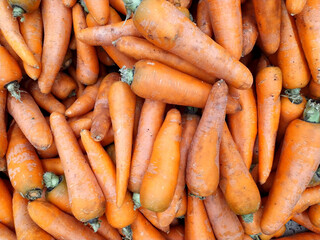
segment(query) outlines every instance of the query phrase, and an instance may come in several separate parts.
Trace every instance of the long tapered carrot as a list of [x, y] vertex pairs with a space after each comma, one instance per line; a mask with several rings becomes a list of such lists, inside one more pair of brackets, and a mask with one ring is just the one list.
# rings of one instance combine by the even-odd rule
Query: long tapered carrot
[[281, 0], [253, 0], [254, 9], [260, 37], [261, 43], [263, 50], [266, 54], [272, 54], [276, 52], [279, 47], [280, 41], [280, 36], [281, 14]]
[[158, 132], [160, 128], [163, 121], [163, 117], [165, 109], [166, 104], [161, 102], [152, 100], [146, 99], [143, 105], [141, 112], [137, 136], [134, 144], [132, 156], [130, 175], [128, 187], [132, 192], [140, 192], [141, 185], [143, 177], [148, 167], [148, 165], [152, 152], [152, 148]]
[[4, 225], [5, 224], [0, 223], [0, 234], [1, 238], [3, 238], [5, 240], [17, 240], [15, 233], [9, 229], [9, 228]]
[[[320, 140], [319, 109], [318, 105], [309, 100], [304, 111], [304, 120], [297, 119], [293, 121], [287, 126], [275, 179], [269, 194], [268, 200], [265, 206], [261, 222], [261, 229], [266, 234], [271, 234], [277, 231], [287, 220], [303, 192], [309, 183], [320, 162], [319, 153], [320, 155], [320, 147], [319, 142]], [[299, 151], [295, 151], [294, 149], [299, 149]]]
[[12, 207], [12, 198], [11, 194], [8, 189], [5, 183], [1, 178], [0, 181], [0, 192], [1, 190], [0, 205], [1, 210], [0, 213], [0, 222], [8, 227], [13, 230], [14, 228], [14, 221]]
[[[99, 72], [99, 64], [97, 54], [95, 48], [86, 44], [79, 40], [79, 35], [81, 31], [87, 27], [85, 16], [84, 12], [80, 4], [76, 4], [72, 9], [73, 27], [76, 39], [77, 53], [77, 60], [76, 73], [77, 77], [81, 83], [88, 85], [94, 84], [97, 81]], [[108, 4], [105, 8], [109, 9]]]
[[185, 240], [200, 239], [215, 240], [214, 234], [204, 205], [203, 200], [202, 200], [195, 196], [193, 196], [189, 194], [188, 197], [188, 203], [187, 212], [185, 220]]
[[318, 204], [320, 203], [316, 204], [310, 207], [308, 211], [308, 215], [311, 222], [311, 223], [317, 227], [320, 227], [320, 220], [319, 222], [320, 216], [320, 204]]
[[13, 49], [9, 44], [3, 35], [2, 31], [0, 29], [0, 43], [9, 53], [15, 60], [18, 64], [21, 69], [23, 69], [23, 63], [21, 59], [16, 53]]
[[308, 215], [308, 213], [307, 211], [303, 211], [305, 212], [295, 214], [292, 219], [295, 222], [306, 228], [315, 233], [316, 233], [320, 234], [320, 227], [318, 227], [312, 224]]
[[96, 179], [81, 151], [77, 141], [65, 118], [62, 114], [54, 112], [50, 116], [50, 123], [54, 138], [65, 173], [71, 205], [73, 215], [80, 221], [85, 222], [99, 217], [105, 212], [105, 199]]
[[21, 194], [26, 198], [32, 200], [39, 198], [41, 195], [43, 187], [42, 178], [43, 171], [41, 163], [33, 147], [28, 141], [16, 123], [14, 123], [11, 127], [8, 133], [9, 142], [8, 146], [7, 155], [7, 164], [9, 177], [13, 187], [17, 191]]
[[38, 239], [49, 240], [54, 240], [54, 238], [48, 234], [48, 233], [43, 230], [35, 223], [33, 221], [30, 217], [27, 210], [28, 200], [23, 198], [16, 190], [13, 195], [13, 199], [12, 201], [14, 218], [15, 230], [17, 237], [17, 239], [22, 240]]
[[37, 225], [57, 239], [61, 239], [70, 240], [74, 239], [95, 240], [103, 240], [104, 238], [100, 235], [94, 232], [90, 229], [85, 226], [75, 218], [63, 212], [56, 207], [52, 204], [48, 202], [41, 200], [36, 200], [28, 203], [28, 212], [31, 218]]
[[[139, 32], [149, 41], [155, 45], [176, 55], [186, 60], [216, 77], [224, 79], [229, 84], [234, 87], [244, 89], [249, 88], [252, 83], [252, 75], [246, 67], [234, 58], [222, 47], [215, 42], [198, 28], [174, 6], [164, 0], [146, 0], [130, 5], [134, 8], [131, 8], [135, 13], [133, 17], [134, 24]], [[147, 19], [154, 24], [146, 24], [145, 19]]]
[[44, 172], [52, 172], [58, 175], [60, 175], [64, 174], [64, 171], [61, 162], [60, 158], [44, 158], [46, 159], [41, 159], [41, 161], [43, 168]]
[[45, 119], [38, 106], [34, 100], [28, 92], [22, 91], [21, 94], [21, 99], [20, 101], [16, 99], [9, 94], [7, 100], [7, 106], [9, 114], [14, 118], [23, 133], [30, 142], [36, 149], [45, 150], [49, 148], [53, 142], [53, 138], [49, 127]]
[[[43, 19], [44, 31], [44, 37], [42, 59], [42, 70], [39, 79], [38, 79], [41, 92], [46, 93], [50, 92], [54, 81], [60, 69], [67, 51], [71, 33], [72, 22], [71, 9], [64, 6], [61, 0], [42, 0], [41, 9]], [[61, 36], [58, 39], [57, 36]]]
[[59, 72], [56, 77], [53, 84], [51, 91], [54, 96], [60, 99], [65, 99], [69, 96], [73, 94], [77, 87], [75, 80], [68, 75], [62, 72]]
[[260, 184], [264, 183], [268, 177], [270, 173], [272, 165], [277, 131], [279, 123], [280, 115], [280, 109], [281, 105], [280, 100], [280, 94], [282, 86], [282, 75], [281, 70], [277, 67], [266, 67], [257, 73], [256, 82], [257, 101], [258, 115], [258, 126], [259, 148], [259, 180]]
[[188, 157], [186, 171], [186, 181], [189, 191], [193, 194], [205, 197], [211, 195], [217, 188], [219, 181], [219, 151], [225, 116], [228, 88], [226, 84], [223, 80], [221, 80], [214, 84], [211, 90], [200, 121], [192, 141], [189, 152]]
[[7, 138], [6, 123], [6, 107], [7, 91], [5, 90], [1, 90], [0, 93], [0, 159], [3, 159], [6, 153], [8, 142]]
[[[228, 125], [233, 138], [237, 146], [242, 158], [246, 165], [249, 170], [251, 165], [254, 145], [257, 133], [257, 108], [254, 93], [252, 88], [245, 90], [240, 90], [233, 88], [229, 88], [229, 94], [235, 98], [238, 98], [242, 108], [242, 110], [234, 114], [228, 115]], [[245, 124], [246, 128], [238, 128], [241, 123]]]
[[116, 179], [117, 207], [120, 207], [123, 202], [127, 188], [129, 177], [131, 157], [132, 147], [133, 132], [134, 120], [134, 114], [135, 110], [136, 98], [134, 94], [131, 90], [129, 86], [125, 83], [119, 81], [114, 83], [113, 83], [109, 90], [108, 97], [110, 115], [113, 129], [115, 134], [114, 139], [115, 137], [116, 163], [117, 161], [116, 172], [117, 170]]
[[7, 1], [3, 0], [1, 1], [0, 2], [0, 10], [2, 14], [1, 13], [0, 20], [0, 28], [5, 38], [9, 44], [21, 59], [27, 64], [32, 67], [39, 68], [39, 63], [36, 58], [31, 51], [20, 33], [18, 20], [12, 16], [12, 9], [9, 5]]
[[96, 141], [101, 141], [104, 137], [108, 131], [111, 125], [110, 112], [109, 114], [108, 96], [109, 90], [112, 84], [117, 81], [120, 80], [120, 75], [117, 73], [110, 73], [102, 80], [98, 90], [97, 96], [95, 102], [92, 120], [91, 135], [95, 140]]
[[239, 220], [234, 212], [232, 212], [227, 203], [220, 188], [216, 188], [218, 189], [213, 194], [209, 196], [204, 200], [204, 204], [213, 230], [217, 240], [242, 240], [244, 236], [244, 231], [242, 226]]
[[190, 63], [180, 58], [175, 55], [168, 52], [157, 47], [151, 43], [144, 39], [132, 36], [125, 36], [116, 40], [114, 44], [118, 50], [125, 54], [138, 60], [146, 59], [153, 60], [157, 61], [189, 75], [193, 76], [202, 80], [209, 83], [214, 83], [216, 79]]
[[106, 25], [109, 19], [109, 0], [84, 0], [85, 3], [90, 13], [98, 24], [101, 25]]
[[201, 30], [204, 33], [210, 37], [214, 36], [213, 35], [213, 31], [211, 23], [210, 16], [207, 6], [206, 1], [204, 0], [200, 0], [198, 3], [197, 8], [196, 21], [197, 25]]
[[307, 1], [308, 0], [286, 0], [286, 7], [288, 10], [288, 11], [291, 15], [295, 15], [300, 13], [303, 9]]

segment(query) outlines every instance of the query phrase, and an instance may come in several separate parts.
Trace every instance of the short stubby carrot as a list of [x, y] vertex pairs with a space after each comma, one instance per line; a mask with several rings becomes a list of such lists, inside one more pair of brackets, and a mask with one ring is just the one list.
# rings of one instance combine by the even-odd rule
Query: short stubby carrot
[[0, 159], [3, 159], [6, 153], [8, 143], [7, 136], [6, 116], [6, 107], [7, 91], [5, 90], [0, 90]]
[[56, 77], [53, 84], [51, 91], [52, 94], [56, 97], [60, 99], [65, 99], [74, 94], [77, 87], [75, 80], [65, 73], [61, 72], [59, 72]]
[[205, 0], [200, 0], [198, 3], [197, 8], [196, 21], [197, 25], [200, 29], [203, 32], [210, 37], [214, 36], [213, 35], [213, 31], [211, 23], [209, 11]]
[[295, 15], [300, 13], [303, 9], [307, 1], [308, 0], [286, 0], [286, 6], [288, 10], [288, 11], [291, 15]]
[[12, 207], [12, 198], [11, 194], [4, 181], [0, 177], [0, 190], [1, 194], [0, 201], [0, 209], [1, 207], [0, 216], [0, 222], [8, 227], [13, 230], [14, 228], [14, 221]]

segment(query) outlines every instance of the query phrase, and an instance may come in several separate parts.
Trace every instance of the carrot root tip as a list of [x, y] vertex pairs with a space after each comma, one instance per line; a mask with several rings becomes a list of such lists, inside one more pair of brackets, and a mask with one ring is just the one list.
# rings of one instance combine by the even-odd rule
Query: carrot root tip
[[133, 193], [132, 199], [134, 203], [134, 210], [136, 210], [140, 208], [141, 206], [140, 198], [140, 194], [138, 193]]
[[303, 115], [303, 119], [308, 122], [313, 123], [319, 123], [320, 121], [320, 103], [318, 103], [315, 101], [311, 99], [309, 99], [306, 105]]
[[32, 201], [37, 199], [41, 197], [42, 193], [42, 189], [38, 188], [34, 188], [34, 189], [29, 190], [24, 197], [27, 198], [27, 199]]
[[97, 232], [100, 227], [101, 220], [100, 220], [97, 218], [93, 219], [92, 219], [87, 222], [83, 223], [86, 225], [88, 225], [92, 228], [94, 232]]
[[252, 223], [253, 221], [253, 214], [251, 213], [252, 214], [241, 215], [241, 217], [243, 220], [244, 221], [247, 223]]
[[47, 172], [43, 174], [43, 181], [44, 185], [48, 188], [48, 191], [50, 191], [56, 187], [61, 181], [61, 178], [53, 173], [51, 172]]
[[9, 83], [5, 86], [8, 91], [11, 95], [13, 97], [17, 100], [21, 102], [21, 93], [20, 95], [21, 90], [19, 89], [20, 87], [19, 83], [17, 82], [19, 81], [14, 81]]
[[129, 85], [131, 85], [133, 81], [134, 73], [134, 69], [126, 68], [128, 67], [124, 66], [120, 69], [119, 69], [121, 77], [121, 81], [127, 83]]
[[122, 232], [124, 235], [124, 240], [131, 240], [132, 238], [132, 230], [130, 226], [131, 225], [127, 226], [123, 228], [122, 227]]

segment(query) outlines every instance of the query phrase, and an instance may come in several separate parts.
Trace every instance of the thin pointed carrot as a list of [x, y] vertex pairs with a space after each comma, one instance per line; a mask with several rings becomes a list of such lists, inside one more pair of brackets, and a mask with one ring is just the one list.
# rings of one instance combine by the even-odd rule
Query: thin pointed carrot
[[14, 228], [14, 221], [12, 207], [12, 198], [11, 194], [6, 185], [4, 181], [0, 178], [0, 192], [1, 190], [0, 205], [1, 210], [0, 213], [0, 222], [8, 227], [13, 230]]

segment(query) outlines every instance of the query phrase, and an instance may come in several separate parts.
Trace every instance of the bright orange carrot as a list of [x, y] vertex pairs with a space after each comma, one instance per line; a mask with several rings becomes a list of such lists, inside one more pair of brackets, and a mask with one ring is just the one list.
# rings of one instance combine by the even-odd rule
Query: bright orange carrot
[[77, 87], [77, 85], [74, 79], [73, 79], [68, 75], [62, 72], [59, 72], [56, 77], [52, 87], [51, 91], [53, 95], [60, 99], [65, 99], [69, 96], [72, 95]]
[[320, 240], [320, 235], [315, 233], [307, 232], [303, 233], [297, 233], [293, 235], [285, 237], [279, 238], [277, 239], [282, 240]]
[[[159, 224], [156, 212], [154, 212], [143, 207], [140, 207], [139, 210], [144, 216], [146, 219], [152, 223], [152, 225], [163, 232], [169, 232], [170, 228], [170, 226], [161, 227]], [[135, 198], [135, 195], [140, 195], [136, 193], [134, 193], [133, 198]]]
[[2, 31], [0, 29], [0, 43], [9, 53], [15, 60], [18, 64], [21, 69], [23, 69], [23, 63], [21, 59], [16, 53], [13, 49], [9, 44], [3, 35]]
[[[61, 0], [42, 0], [41, 8], [43, 20], [44, 28], [44, 38], [42, 60], [42, 70], [39, 79], [38, 79], [41, 92], [46, 93], [50, 92], [54, 81], [60, 69], [67, 51], [71, 33], [72, 22], [71, 9], [64, 6]], [[61, 36], [58, 39], [57, 36]]]
[[320, 84], [319, 84], [316, 82], [312, 80], [311, 80], [308, 87], [309, 93], [304, 96], [310, 96], [310, 98], [312, 98], [319, 99], [320, 97]]
[[[31, 14], [38, 9], [40, 4], [41, 0], [8, 0], [8, 2], [13, 9], [12, 11], [12, 15], [15, 17], [20, 17], [22, 22], [23, 21], [24, 21], [26, 15]], [[23, 15], [24, 13], [29, 13], [24, 15]]]
[[0, 159], [4, 159], [4, 157], [6, 153], [8, 143], [7, 139], [6, 122], [6, 107], [7, 91], [3, 90], [0, 90]]
[[295, 15], [300, 13], [303, 9], [307, 1], [308, 0], [286, 0], [286, 6], [288, 10], [288, 11], [291, 15]]
[[320, 234], [320, 227], [318, 227], [312, 224], [308, 215], [308, 213], [309, 212], [305, 211], [302, 213], [298, 213], [293, 216], [292, 220], [308, 229], [313, 232], [316, 233]]
[[[177, 204], [176, 208], [178, 208], [177, 212], [176, 213], [175, 217], [171, 222], [172, 226], [173, 225], [175, 224], [175, 219], [176, 221], [179, 217], [180, 219], [182, 218], [186, 215], [187, 211], [187, 194], [185, 190], [184, 190], [178, 204]], [[160, 217], [159, 220], [160, 222]]]
[[71, 8], [76, 4], [77, 0], [62, 0], [63, 4], [67, 7]]
[[[58, 153], [54, 140], [51, 145], [48, 149], [44, 150], [36, 149], [38, 154], [40, 157], [41, 158], [52, 158], [58, 156]], [[47, 120], [48, 125], [50, 125], [49, 117], [46, 117], [46, 122]]]
[[207, 5], [205, 0], [200, 0], [198, 3], [197, 7], [196, 22], [201, 31], [210, 37], [212, 37], [213, 36], [213, 32], [211, 23], [210, 16]]
[[106, 239], [109, 240], [120, 240], [122, 239], [118, 231], [109, 224], [105, 216], [104, 215], [99, 218], [100, 224], [100, 228], [98, 229], [98, 233]]
[[52, 172], [58, 175], [60, 175], [64, 174], [64, 171], [61, 162], [60, 158], [48, 158], [44, 159], [41, 159], [41, 161], [43, 168], [44, 172]]
[[5, 224], [0, 223], [0, 234], [1, 238], [3, 238], [5, 240], [17, 240], [15, 233], [9, 229], [9, 228], [4, 225]]
[[185, 233], [184, 226], [182, 225], [176, 225], [178, 226], [171, 227], [170, 232], [168, 233], [159, 232], [168, 240], [183, 240], [186, 238], [184, 238], [185, 236], [184, 231]]
[[106, 25], [109, 19], [109, 0], [84, 0], [85, 3], [90, 13], [98, 24], [101, 25]]
[[72, 66], [71, 65], [68, 69], [68, 72], [70, 75], [75, 81], [77, 85], [76, 91], [76, 95], [78, 99], [81, 95], [82, 95], [85, 88], [85, 84], [84, 86], [78, 79], [76, 75], [76, 69]]
[[308, 211], [308, 215], [311, 222], [311, 223], [317, 227], [320, 227], [320, 204], [318, 204], [320, 203], [316, 204], [310, 207]]
[[92, 120], [89, 118], [80, 118], [80, 119], [70, 122], [69, 123], [69, 124], [72, 129], [74, 134], [75, 134], [76, 138], [79, 138], [80, 136], [80, 132], [83, 130], [90, 130], [90, 129], [92, 125]]
[[316, 204], [320, 203], [320, 186], [315, 186], [317, 187], [310, 187], [308, 188], [302, 193], [300, 198], [299, 199], [299, 200], [295, 206], [292, 211], [292, 214], [299, 213], [303, 212], [304, 211], [309, 207]]
[[112, 59], [104, 49], [100, 46], [98, 47], [96, 47], [96, 49], [99, 61], [101, 62], [99, 63], [102, 63], [107, 66], [111, 66], [115, 65], [114, 61]]
[[0, 222], [8, 227], [13, 230], [14, 228], [14, 222], [12, 208], [12, 198], [11, 194], [8, 189], [4, 181], [0, 178], [0, 190], [1, 194], [0, 201], [0, 209], [1, 207], [0, 216]]
[[186, 181], [189, 191], [193, 194], [205, 197], [211, 195], [216, 189], [219, 183], [219, 151], [226, 109], [228, 88], [226, 84], [222, 79], [214, 84], [211, 90], [201, 118], [191, 144], [188, 156], [186, 171]]

